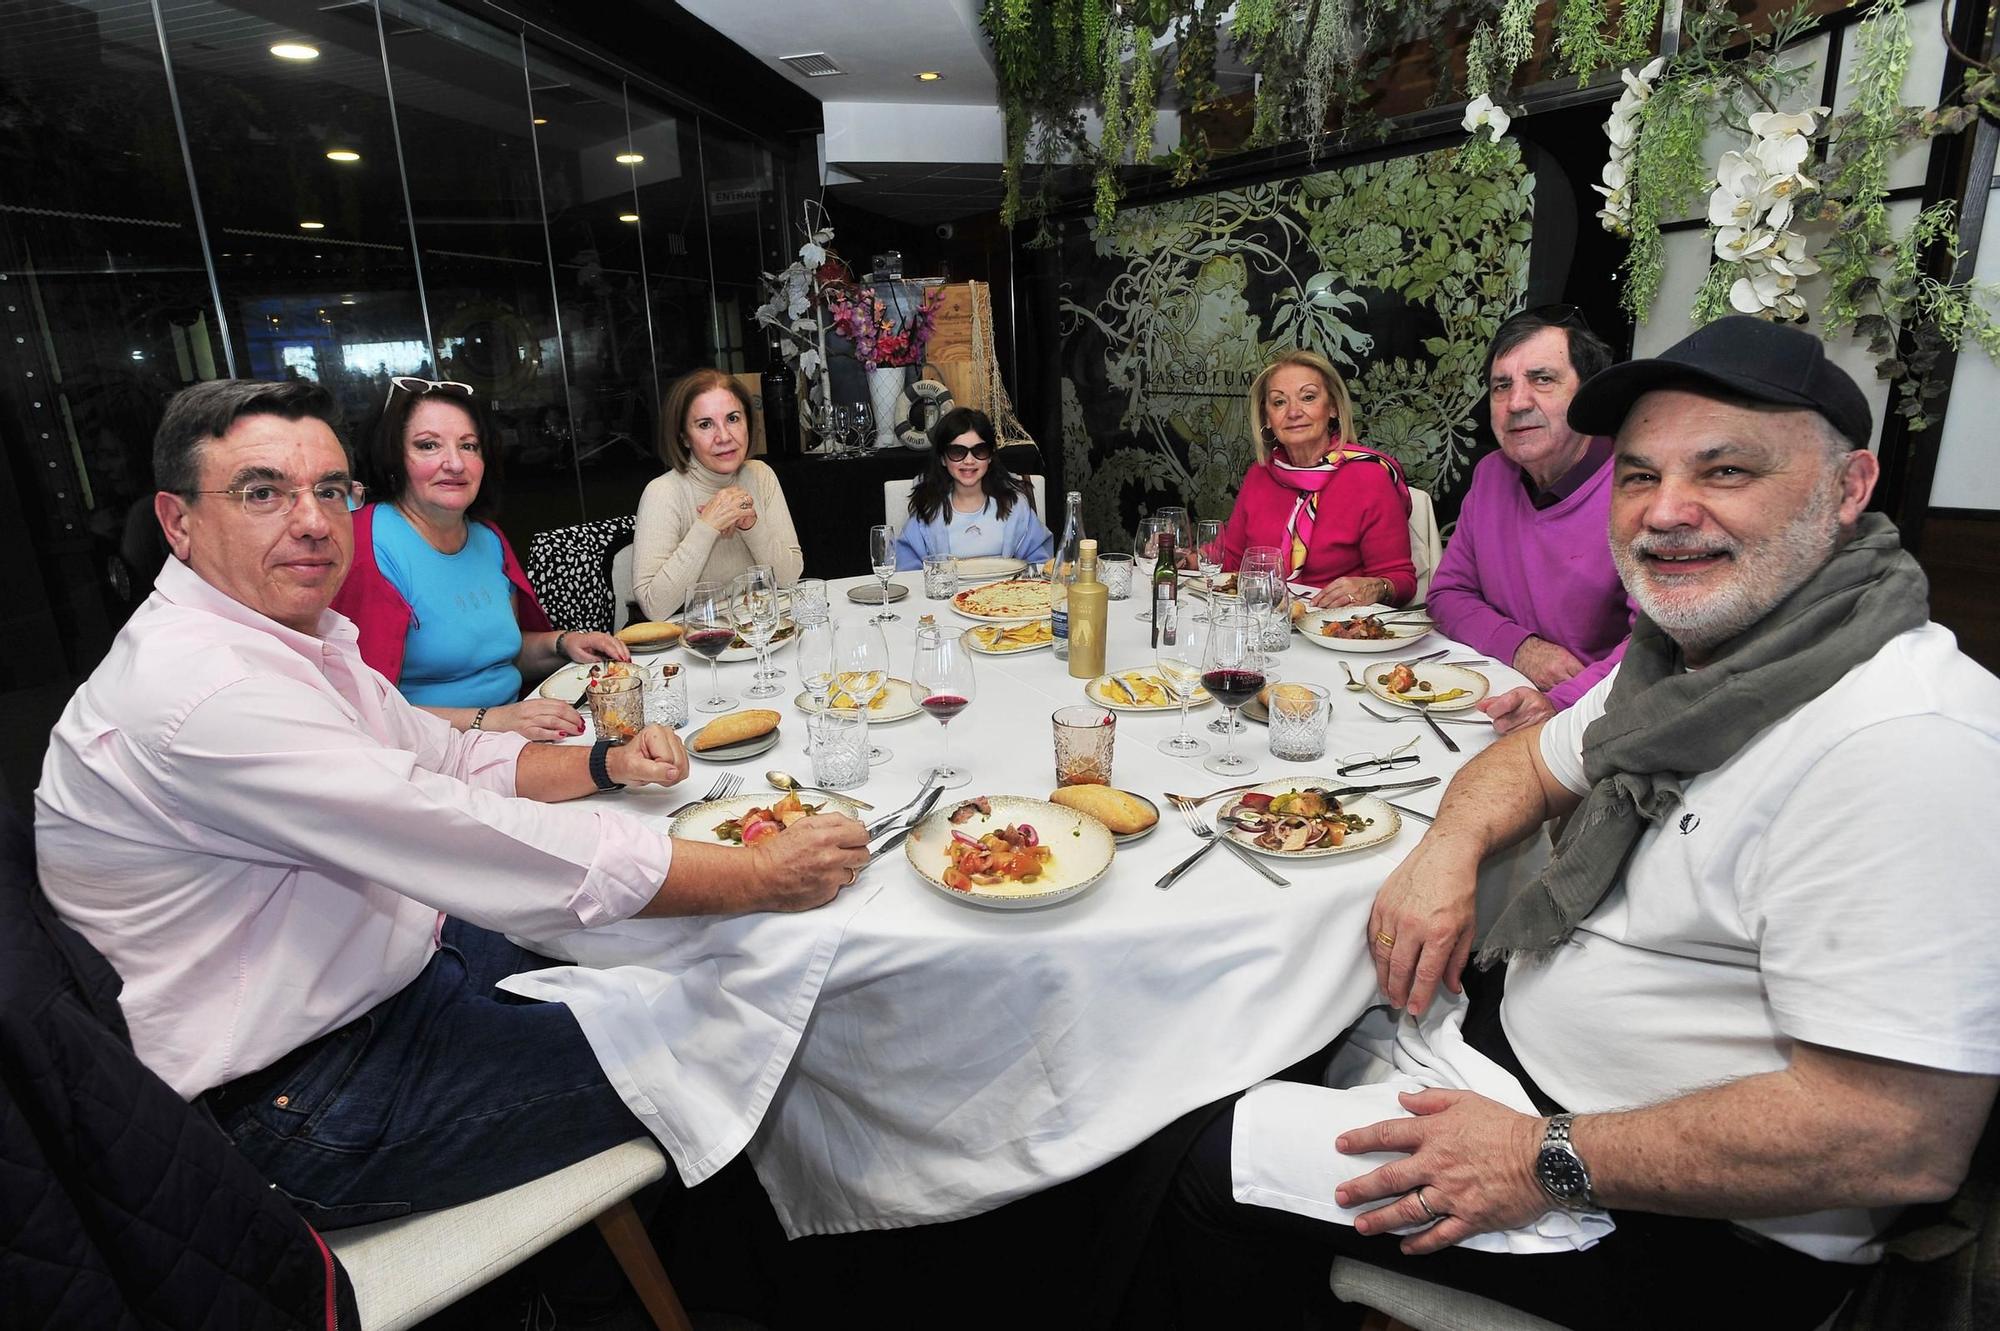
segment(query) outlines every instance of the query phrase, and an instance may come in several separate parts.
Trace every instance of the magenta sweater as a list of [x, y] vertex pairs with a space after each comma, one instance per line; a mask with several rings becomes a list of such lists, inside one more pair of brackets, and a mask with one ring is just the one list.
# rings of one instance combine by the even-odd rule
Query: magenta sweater
[[1431, 584], [1428, 603], [1441, 632], [1509, 666], [1523, 641], [1531, 635], [1561, 645], [1586, 664], [1586, 669], [1547, 694], [1558, 710], [1569, 707], [1620, 659], [1635, 611], [1618, 578], [1609, 550], [1608, 521], [1613, 465], [1608, 461], [1567, 499], [1538, 512], [1529, 500], [1520, 469], [1497, 450], [1477, 463], [1456, 527]]
[[[1300, 584], [1322, 587], [1341, 577], [1352, 575], [1384, 578], [1392, 585], [1391, 603], [1407, 603], [1415, 589], [1415, 576], [1409, 541], [1408, 509], [1387, 468], [1371, 460], [1351, 458], [1341, 466], [1322, 494], [1305, 566], [1293, 579]], [[1287, 524], [1299, 494], [1274, 479], [1267, 464], [1251, 463], [1222, 536], [1224, 571], [1236, 571], [1246, 549], [1258, 545], [1284, 547]]]

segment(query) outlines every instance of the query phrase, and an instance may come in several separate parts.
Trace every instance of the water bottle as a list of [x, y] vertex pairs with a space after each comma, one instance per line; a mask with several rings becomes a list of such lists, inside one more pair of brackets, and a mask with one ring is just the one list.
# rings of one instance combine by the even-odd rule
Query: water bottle
[[1081, 512], [1082, 496], [1079, 491], [1068, 491], [1066, 498], [1066, 517], [1061, 539], [1054, 552], [1050, 572], [1052, 587], [1052, 623], [1053, 651], [1056, 659], [1067, 661], [1070, 653], [1068, 633], [1068, 589], [1076, 576], [1080, 555], [1080, 543], [1083, 537]]

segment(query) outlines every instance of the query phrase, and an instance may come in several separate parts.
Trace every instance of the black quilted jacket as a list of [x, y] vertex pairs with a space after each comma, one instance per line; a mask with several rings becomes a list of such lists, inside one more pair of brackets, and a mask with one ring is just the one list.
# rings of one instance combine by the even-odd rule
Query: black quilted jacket
[[120, 979], [87, 942], [55, 918], [34, 880], [31, 840], [18, 817], [0, 819], [0, 1174], [0, 1326], [23, 1329], [121, 1331], [127, 1328], [312, 1328], [316, 1331], [352, 1331], [359, 1326], [351, 1288], [337, 1261], [281, 1194], [269, 1188], [207, 1117], [191, 1107], [134, 1056], [117, 1001]]

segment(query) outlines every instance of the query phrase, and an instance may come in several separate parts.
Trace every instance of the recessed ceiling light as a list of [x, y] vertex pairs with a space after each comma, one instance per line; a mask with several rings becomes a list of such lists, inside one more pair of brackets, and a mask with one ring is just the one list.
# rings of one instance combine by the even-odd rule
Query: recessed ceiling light
[[628, 165], [636, 165], [642, 163], [645, 159], [643, 154], [628, 151], [618, 154], [615, 159], [619, 164]]
[[531, 118], [534, 125], [541, 126], [549, 123], [548, 118], [539, 116]]
[[930, 70], [932, 71], [923, 71], [916, 74], [915, 78], [920, 81], [930, 82], [942, 80], [944, 76], [938, 71]]
[[640, 221], [640, 217], [637, 213], [627, 212], [620, 214], [618, 220], [624, 223], [636, 223]]
[[362, 156], [356, 151], [349, 149], [332, 149], [325, 153], [326, 158], [331, 161], [343, 163], [359, 162]]
[[324, 229], [325, 225], [323, 222], [314, 220], [305, 220], [300, 222], [301, 229], [315, 231]]
[[354, 306], [356, 302], [355, 298], [349, 296], [340, 298], [340, 304], [344, 306]]
[[308, 44], [291, 42], [274, 43], [269, 49], [270, 53], [277, 58], [294, 61], [310, 61], [318, 58], [320, 54], [319, 49]]

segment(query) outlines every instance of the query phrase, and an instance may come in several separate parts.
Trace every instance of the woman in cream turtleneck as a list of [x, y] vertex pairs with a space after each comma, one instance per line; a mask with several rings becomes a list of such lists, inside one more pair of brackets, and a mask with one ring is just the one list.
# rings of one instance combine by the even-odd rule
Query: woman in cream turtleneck
[[649, 483], [637, 509], [634, 554], [634, 595], [649, 619], [665, 619], [678, 611], [696, 582], [730, 580], [756, 564], [770, 565], [781, 585], [790, 587], [803, 571], [803, 553], [776, 476], [768, 465], [749, 458], [751, 403], [733, 378], [718, 369], [700, 369], [683, 377], [670, 389], [663, 414], [661, 452], [673, 470]]

